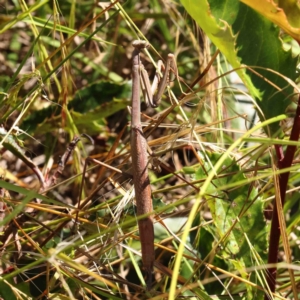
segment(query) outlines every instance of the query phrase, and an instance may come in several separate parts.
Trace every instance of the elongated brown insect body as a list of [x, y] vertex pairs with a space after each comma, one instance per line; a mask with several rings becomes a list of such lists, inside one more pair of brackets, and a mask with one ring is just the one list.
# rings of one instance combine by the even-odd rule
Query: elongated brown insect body
[[[138, 216], [151, 213], [153, 209], [151, 193], [151, 188], [148, 174], [147, 157], [147, 147], [145, 138], [142, 133], [140, 128], [134, 127], [131, 133], [132, 161], [134, 183], [135, 193], [137, 208], [137, 214]], [[154, 238], [153, 219], [151, 215], [147, 217], [138, 221], [141, 243], [142, 251], [142, 258], [143, 264], [149, 276], [151, 276], [154, 260]]]
[[[140, 116], [140, 72], [141, 68], [140, 57], [140, 50], [147, 47], [147, 43], [140, 41], [136, 41], [132, 44], [135, 48], [133, 52], [132, 79], [133, 84], [132, 89], [132, 110], [131, 133], [131, 152], [132, 158], [133, 178], [138, 216], [151, 213], [153, 211], [150, 182], [148, 174], [147, 147], [147, 143], [142, 131]], [[151, 289], [153, 266], [155, 257], [154, 248], [154, 232], [152, 215], [138, 221], [142, 253], [142, 258], [143, 266], [147, 274], [147, 289]]]

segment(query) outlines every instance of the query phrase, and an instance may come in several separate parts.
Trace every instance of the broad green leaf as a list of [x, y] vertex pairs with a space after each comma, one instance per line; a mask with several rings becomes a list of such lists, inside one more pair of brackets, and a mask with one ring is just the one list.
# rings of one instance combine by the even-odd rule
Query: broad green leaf
[[[267, 246], [267, 231], [266, 224], [263, 213], [263, 204], [256, 188], [252, 185], [239, 186], [230, 190], [222, 190], [222, 186], [246, 179], [235, 159], [227, 158], [224, 163], [222, 173], [217, 175], [225, 175], [212, 181], [207, 192], [209, 193], [206, 199], [211, 212], [215, 227], [215, 235], [218, 241], [221, 241], [219, 255], [232, 265], [232, 270], [238, 270], [244, 278], [249, 277], [245, 268], [257, 265], [266, 260], [265, 253]], [[196, 173], [196, 181], [206, 177], [206, 173], [201, 166]], [[212, 163], [218, 160], [222, 154], [214, 153], [211, 156]], [[247, 286], [248, 290], [248, 297], [252, 297], [252, 288]], [[205, 166], [207, 173], [210, 168], [206, 162]], [[224, 176], [228, 173], [231, 175]]]
[[[245, 71], [238, 71], [239, 75], [256, 101], [259, 108], [258, 110], [261, 121], [274, 117], [285, 112], [286, 108], [291, 102], [294, 91], [292, 86], [286, 81], [296, 79], [296, 65], [297, 59], [292, 57], [291, 52], [284, 51], [282, 43], [279, 37], [279, 29], [271, 22], [244, 4], [237, 0], [221, 1], [223, 0], [195, 1], [181, 0], [187, 10], [205, 32], [211, 40], [221, 51], [226, 57], [232, 66], [236, 68], [246, 65], [252, 68], [258, 75], [249, 70]], [[279, 124], [275, 123], [269, 126], [271, 135], [278, 135]]]
[[[181, 0], [181, 1], [185, 8], [192, 17], [204, 31], [205, 33], [210, 39], [220, 50], [229, 61], [233, 68], [239, 68], [241, 65], [240, 59], [237, 54], [236, 41], [236, 36], [232, 30], [232, 26], [239, 12], [240, 1], [235, 0], [223, 1], [219, 0], [211, 1], [201, 0], [197, 1]], [[259, 96], [259, 91], [255, 89], [250, 79], [246, 74], [244, 70], [238, 70], [237, 72], [250, 90], [257, 96]]]
[[17, 299], [15, 295], [12, 290], [11, 286], [6, 282], [2, 280], [0, 280], [0, 294], [2, 299], [7, 300], [12, 300]]

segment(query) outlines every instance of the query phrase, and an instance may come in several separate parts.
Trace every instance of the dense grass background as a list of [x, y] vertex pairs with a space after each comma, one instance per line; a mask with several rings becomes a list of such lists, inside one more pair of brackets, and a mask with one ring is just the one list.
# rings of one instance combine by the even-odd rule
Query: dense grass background
[[[244, 86], [232, 76], [229, 64], [187, 14], [178, 1], [128, 1], [124, 3], [98, 3], [91, 1], [50, 2], [46, 1], [8, 2], [1, 4], [0, 27], [1, 70], [0, 75], [0, 120], [7, 131], [12, 130], [6, 138], [19, 144], [47, 178], [54, 174], [60, 158], [66, 151], [73, 138], [85, 133], [92, 137], [94, 144], [82, 136], [61, 176], [43, 191], [34, 173], [13, 153], [3, 149], [0, 166], [2, 171], [1, 190], [1, 270], [0, 293], [3, 299], [160, 299], [168, 297], [177, 252], [191, 209], [197, 209], [180, 264], [176, 299], [261, 299], [267, 286], [265, 264], [267, 260], [269, 225], [276, 188], [274, 184], [274, 158], [270, 145], [255, 117], [250, 98]], [[151, 291], [145, 292], [131, 175], [130, 140], [130, 114], [127, 107], [131, 105], [131, 65], [132, 41], [138, 38], [147, 39], [152, 47], [142, 58], [151, 79], [155, 72], [155, 61], [166, 58], [168, 53], [175, 53], [180, 78], [171, 82], [160, 106], [156, 110], [142, 106], [142, 119], [149, 146], [155, 154], [149, 158], [150, 175], [156, 219], [155, 224], [156, 246], [155, 284]], [[298, 168], [296, 159], [290, 178], [285, 210], [288, 245], [296, 269], [299, 255]], [[291, 297], [291, 285], [287, 265], [280, 265], [277, 290], [282, 300]], [[126, 173], [120, 175], [103, 165], [88, 164], [81, 195], [82, 171], [88, 155]], [[285, 262], [286, 253], [281, 244], [280, 261]], [[206, 191], [205, 196], [198, 197], [204, 183]], [[155, 168], [156, 164], [162, 164], [160, 173]], [[285, 127], [285, 135], [289, 134], [288, 122]], [[34, 198], [42, 199], [42, 203], [36, 204]], [[189, 87], [196, 81], [194, 92]], [[296, 107], [290, 105], [291, 116]], [[202, 74], [201, 80], [195, 80]]]

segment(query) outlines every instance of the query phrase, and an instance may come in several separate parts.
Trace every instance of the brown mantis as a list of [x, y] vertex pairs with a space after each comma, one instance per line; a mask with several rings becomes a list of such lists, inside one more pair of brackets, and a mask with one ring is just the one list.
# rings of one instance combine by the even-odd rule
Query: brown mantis
[[[133, 178], [138, 216], [147, 215], [146, 217], [138, 221], [142, 252], [142, 258], [143, 266], [146, 272], [147, 278], [147, 289], [151, 289], [153, 267], [155, 258], [154, 247], [154, 235], [153, 218], [151, 214], [153, 211], [150, 182], [148, 174], [147, 142], [143, 134], [140, 115], [140, 85], [144, 93], [146, 104], [156, 108], [169, 81], [169, 74], [172, 63], [175, 70], [174, 56], [170, 53], [164, 75], [159, 84], [157, 93], [153, 96], [153, 94], [158, 84], [158, 71], [151, 88], [148, 75], [140, 59], [140, 54], [141, 50], [146, 48], [150, 45], [144, 41], [137, 40], [133, 42], [134, 49], [132, 60], [132, 101], [131, 140], [131, 147]], [[162, 65], [159, 62], [159, 67]]]
[[[146, 272], [146, 282], [148, 291], [151, 288], [153, 267], [155, 259], [154, 244], [154, 237], [153, 216], [151, 215], [153, 211], [150, 182], [148, 174], [148, 160], [147, 156], [148, 147], [147, 142], [143, 134], [140, 113], [140, 92], [142, 88], [145, 99], [147, 105], [153, 107], [157, 107], [164, 91], [169, 82], [169, 74], [171, 70], [176, 74], [177, 71], [173, 54], [169, 54], [164, 73], [161, 80], [159, 74], [160, 70], [163, 66], [162, 62], [158, 62], [158, 70], [151, 87], [148, 75], [140, 59], [140, 52], [150, 46], [147, 42], [138, 40], [133, 42], [134, 50], [132, 60], [132, 84], [131, 137], [131, 149], [133, 176], [137, 210], [137, 216], [146, 216], [138, 221], [142, 253], [142, 258], [143, 266]], [[107, 167], [118, 173], [123, 173], [123, 172], [97, 160], [89, 158], [86, 161], [83, 172], [85, 173], [88, 161], [92, 161], [105, 167]], [[78, 213], [81, 207], [80, 202], [78, 202], [78, 210], [75, 220], [75, 224], [78, 219]], [[83, 177], [79, 194], [82, 195], [84, 177]], [[154, 93], [157, 88], [157, 94]]]

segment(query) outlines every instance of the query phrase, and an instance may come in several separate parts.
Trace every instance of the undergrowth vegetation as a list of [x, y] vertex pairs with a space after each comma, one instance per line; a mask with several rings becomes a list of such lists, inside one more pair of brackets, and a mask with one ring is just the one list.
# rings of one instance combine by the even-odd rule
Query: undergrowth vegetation
[[[299, 154], [297, 148], [300, 129], [299, 121], [297, 57], [300, 25], [289, 14], [291, 10], [285, 7], [285, 15], [278, 14], [277, 20], [261, 15], [239, 1], [156, 1], [97, 2], [91, 1], [43, 1], [8, 1], [0, 6], [0, 117], [1, 121], [0, 136], [1, 153], [0, 170], [0, 294], [2, 299], [261, 299], [297, 299], [299, 292]], [[137, 39], [147, 40], [152, 46], [142, 54], [143, 63], [151, 79], [155, 75], [157, 59], [165, 61], [169, 53], [174, 53], [177, 62], [178, 76], [172, 76], [159, 107], [153, 109], [141, 104], [143, 132], [151, 151], [148, 158], [152, 192], [155, 239], [155, 258], [152, 288], [146, 289], [137, 220], [130, 149], [132, 42]], [[287, 19], [295, 30], [282, 26]], [[258, 7], [269, 5], [261, 1]]]

